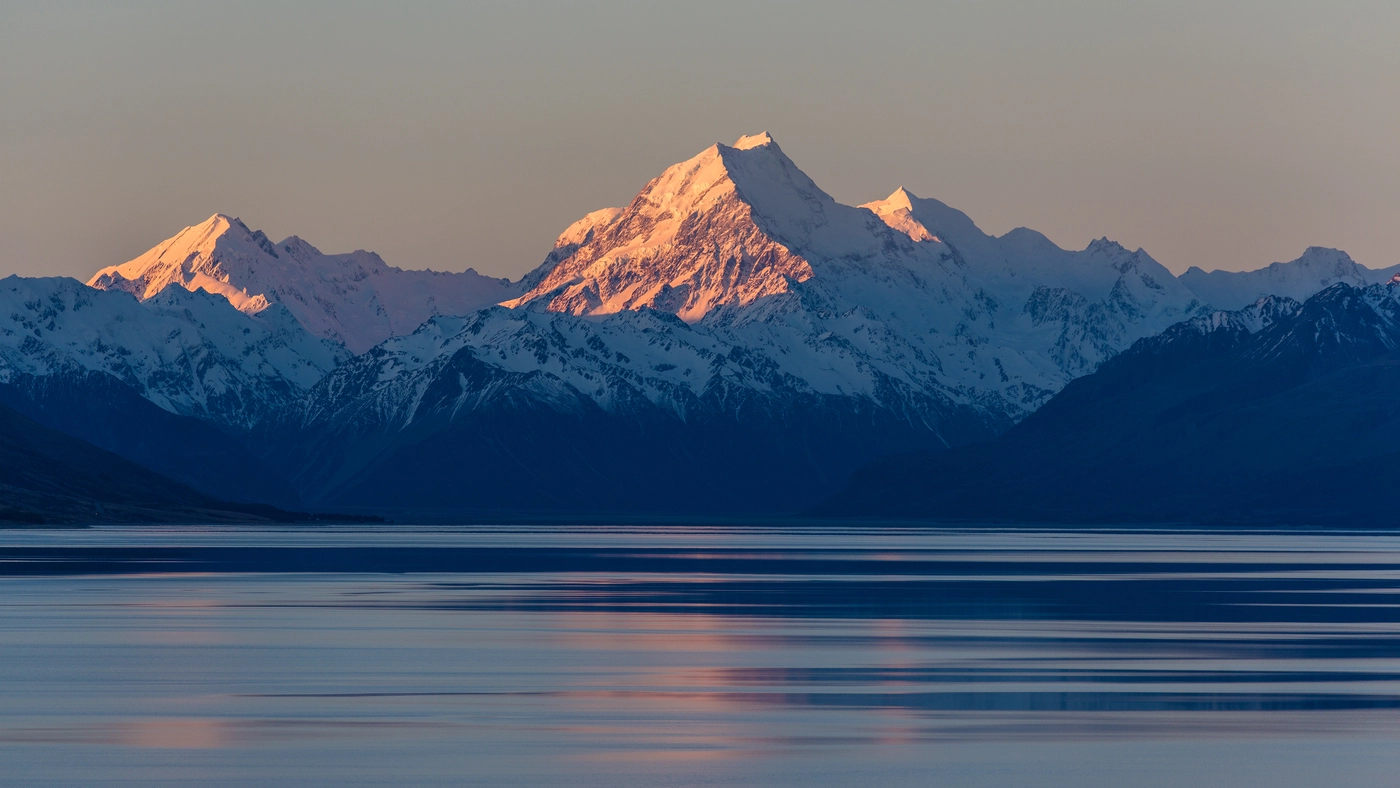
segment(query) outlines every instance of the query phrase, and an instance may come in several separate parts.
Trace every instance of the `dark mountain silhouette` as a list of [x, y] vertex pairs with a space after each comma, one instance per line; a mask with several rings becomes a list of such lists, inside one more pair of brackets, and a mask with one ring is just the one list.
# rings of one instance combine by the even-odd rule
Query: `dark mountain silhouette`
[[38, 424], [10, 408], [0, 404], [0, 523], [184, 522], [267, 521], [277, 519], [293, 519], [297, 516], [265, 506], [226, 504], [90, 444]]
[[960, 520], [1293, 523], [1394, 526], [1399, 519], [1392, 494], [1400, 466], [1400, 284], [1353, 287], [1337, 283], [1298, 306], [1285, 299], [1265, 299], [1247, 310], [1194, 319], [1138, 342], [1092, 374], [1072, 382], [1041, 409], [997, 439], [942, 454], [886, 458], [858, 471], [847, 488], [818, 509], [824, 515]]
[[291, 486], [245, 448], [240, 437], [229, 435], [212, 423], [162, 410], [116, 377], [106, 373], [75, 370], [43, 376], [18, 374], [0, 388], [0, 402], [45, 426], [90, 443], [221, 500], [299, 507], [301, 501]]

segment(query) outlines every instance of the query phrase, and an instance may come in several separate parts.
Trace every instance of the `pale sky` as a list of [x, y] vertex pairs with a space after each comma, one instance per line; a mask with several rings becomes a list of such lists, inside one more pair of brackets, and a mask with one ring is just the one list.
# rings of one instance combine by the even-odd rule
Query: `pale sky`
[[859, 2], [510, 2], [494, 3], [224, 2], [22, 3], [0, 0], [0, 274], [79, 276], [130, 258], [216, 211], [235, 214], [275, 239], [296, 233], [327, 252], [373, 249], [393, 265], [517, 277], [540, 262], [563, 227], [593, 209], [626, 204], [652, 176], [712, 144], [767, 129], [819, 186], [849, 205], [883, 197], [900, 185], [960, 208], [991, 233], [1029, 226], [1074, 249], [1101, 235], [1147, 251], [1177, 273], [1191, 265], [1239, 270], [1295, 258], [1309, 245], [1337, 246], [1373, 269], [1400, 262], [1400, 2]]

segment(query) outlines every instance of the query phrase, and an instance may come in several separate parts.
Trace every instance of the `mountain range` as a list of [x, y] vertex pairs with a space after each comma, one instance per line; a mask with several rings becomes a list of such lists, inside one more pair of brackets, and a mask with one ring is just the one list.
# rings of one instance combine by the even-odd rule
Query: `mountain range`
[[[1336, 250], [1312, 248], [1297, 260], [1246, 273], [1189, 271], [1178, 278], [1145, 253], [1102, 239], [1074, 252], [1027, 228], [992, 237], [959, 210], [903, 190], [861, 206], [841, 205], [812, 182], [766, 133], [711, 147], [658, 175], [627, 206], [593, 211], [564, 230], [539, 266], [515, 283], [477, 275], [398, 270], [368, 251], [327, 255], [295, 236], [276, 244], [238, 219], [216, 214], [127, 263], [99, 270], [86, 285], [71, 279], [0, 279], [0, 403], [221, 500], [442, 516], [468, 512], [778, 513], [814, 507], [864, 465], [892, 455], [1003, 445], [1081, 384], [1113, 369], [1122, 353], [1195, 325], [1267, 320], [1268, 305], [1301, 302], [1334, 285], [1383, 289], [1396, 273], [1366, 269]], [[849, 487], [841, 501], [896, 500]], [[888, 510], [921, 515], [934, 510], [889, 503]]]
[[1219, 312], [1176, 325], [1159, 335], [1141, 340], [1091, 374], [1074, 381], [1042, 408], [995, 440], [942, 453], [886, 458], [858, 471], [847, 488], [819, 508], [824, 515], [932, 518], [955, 521], [1090, 522], [1218, 522], [1276, 524], [1395, 525], [1392, 488], [1400, 466], [1400, 282], [1360, 287], [1337, 283], [1302, 302], [1269, 296], [1241, 310]]
[[463, 314], [504, 300], [515, 291], [508, 282], [478, 275], [472, 269], [462, 273], [404, 270], [388, 266], [377, 254], [361, 250], [346, 254], [326, 255], [294, 235], [274, 245], [263, 232], [250, 230], [241, 220], [217, 213], [203, 223], [189, 227], [130, 262], [100, 270], [88, 282], [93, 288], [128, 291], [143, 301], [158, 296], [173, 284], [222, 296], [239, 311], [259, 315], [273, 304], [283, 307], [311, 334], [338, 342], [356, 354], [392, 336], [410, 332], [428, 318], [440, 314]]

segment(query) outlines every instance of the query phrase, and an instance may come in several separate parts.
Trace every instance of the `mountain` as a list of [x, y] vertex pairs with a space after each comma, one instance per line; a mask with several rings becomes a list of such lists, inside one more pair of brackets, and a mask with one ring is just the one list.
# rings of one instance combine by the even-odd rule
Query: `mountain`
[[229, 506], [77, 439], [36, 423], [0, 404], [0, 522], [43, 523], [142, 522], [192, 522], [197, 523], [267, 521], [270, 515], [284, 514], [267, 508]]
[[12, 375], [0, 388], [0, 403], [44, 426], [76, 437], [220, 500], [244, 503], [263, 503], [286, 508], [299, 508], [302, 499], [286, 480], [246, 448], [238, 438], [201, 419], [169, 413], [142, 397], [136, 390], [110, 374], [81, 370], [38, 376], [27, 374]]
[[1320, 247], [1310, 247], [1298, 259], [1285, 263], [1274, 263], [1264, 268], [1248, 272], [1212, 271], [1208, 273], [1194, 265], [1181, 275], [1180, 281], [1201, 299], [1218, 309], [1233, 310], [1242, 308], [1264, 296], [1275, 295], [1301, 300], [1337, 283], [1344, 283], [1357, 287], [1388, 282], [1400, 272], [1400, 266], [1377, 270], [1367, 268], [1353, 261], [1344, 251]]
[[278, 303], [312, 334], [336, 341], [357, 354], [392, 336], [409, 333], [428, 318], [440, 314], [465, 314], [516, 294], [510, 282], [482, 276], [471, 270], [462, 273], [404, 270], [387, 265], [377, 254], [361, 250], [346, 254], [327, 255], [294, 235], [274, 245], [262, 231], [252, 231], [238, 219], [217, 213], [201, 224], [186, 228], [134, 260], [98, 271], [87, 284], [100, 289], [129, 291], [143, 301], [166, 291], [170, 284], [217, 294], [245, 313], [256, 314]]
[[1061, 371], [1072, 378], [1085, 374], [1138, 339], [1158, 331], [1186, 317], [1209, 311], [1187, 287], [1141, 249], [1131, 252], [1104, 237], [1080, 251], [1063, 250], [1034, 229], [1018, 228], [996, 238], [981, 231], [967, 215], [939, 201], [917, 197], [902, 187], [886, 199], [863, 205], [892, 227], [924, 245], [941, 244], [970, 267], [984, 290], [994, 294], [1004, 311], [1020, 324], [1012, 329], [1041, 334], [1030, 346], [1047, 353]]
[[1367, 527], [1396, 524], [1391, 492], [1400, 464], [1400, 282], [1358, 288], [1339, 282], [1299, 304], [1291, 299], [1270, 297], [1237, 312], [1221, 312], [1186, 322], [1136, 344], [1089, 375], [1074, 381], [1041, 409], [992, 442], [940, 454], [887, 458], [865, 468], [820, 511], [837, 516], [930, 517], [943, 520], [1161, 522], [1320, 523]]
[[96, 290], [70, 278], [7, 278], [0, 281], [0, 401], [40, 423], [86, 441], [223, 500], [297, 506], [300, 497], [282, 477], [254, 456], [237, 437], [256, 423], [288, 407], [348, 355], [342, 347], [310, 335], [279, 305], [249, 316], [236, 310], [223, 298], [174, 286], [142, 303], [126, 292]]
[[230, 428], [243, 429], [291, 403], [349, 355], [340, 346], [311, 336], [279, 305], [250, 316], [235, 309], [222, 297], [171, 286], [141, 302], [126, 292], [95, 289], [69, 278], [25, 278], [13, 276], [0, 280], [0, 383], [9, 383], [19, 376], [45, 377], [60, 374], [100, 373], [113, 376], [167, 412], [201, 418]]
[[840, 205], [811, 181], [765, 133], [710, 148], [653, 179], [627, 207], [594, 212], [565, 230], [542, 265], [522, 280], [518, 297], [476, 314], [434, 317], [410, 335], [391, 338], [338, 367], [255, 439], [310, 500], [322, 505], [547, 508], [759, 511], [813, 503], [860, 463], [892, 451], [959, 445], [992, 437], [1036, 409], [1057, 390], [1138, 339], [1208, 310], [1149, 255], [1102, 240], [1074, 253], [1027, 229], [994, 238], [953, 209], [900, 191], [883, 203], [860, 207]]
[[[647, 307], [674, 313], [693, 323], [720, 306], [748, 306], [760, 297], [790, 292], [793, 284], [813, 277], [812, 263], [801, 255], [801, 244], [822, 244], [822, 249], [812, 251], [868, 257], [879, 252], [867, 230], [871, 218], [845, 206], [838, 206], [786, 158], [767, 134], [741, 138], [733, 147], [717, 145], [666, 171], [646, 186], [627, 208], [591, 214], [582, 221], [591, 226], [570, 252], [528, 277], [535, 285], [509, 306], [540, 302], [545, 309], [579, 315], [608, 313]], [[584, 227], [574, 226], [565, 235], [576, 234]]]
[[[882, 392], [895, 407], [880, 407], [867, 398], [822, 393], [777, 369], [769, 356], [725, 341], [654, 309], [623, 312], [598, 319], [499, 307], [462, 318], [434, 318], [409, 337], [395, 338], [338, 368], [308, 394], [284, 422], [270, 424], [257, 439], [270, 462], [280, 462], [306, 498], [323, 506], [385, 508], [712, 512], [791, 511], [815, 499], [862, 462], [887, 451], [907, 451], [945, 438], [959, 443], [987, 434], [982, 415], [911, 390]], [[909, 396], [901, 411], [895, 396]]]
[[885, 454], [953, 450], [1012, 433], [1076, 378], [1108, 370], [1122, 351], [1183, 325], [1263, 335], [1298, 301], [1337, 281], [1369, 286], [1389, 278], [1330, 250], [1310, 249], [1300, 260], [1245, 274], [1192, 271], [1178, 279], [1146, 253], [1100, 238], [1081, 250], [1065, 250], [1031, 229], [986, 234], [963, 212], [900, 188], [883, 200], [849, 207], [827, 195], [765, 133], [710, 147], [648, 182], [627, 206], [592, 211], [563, 231], [542, 263], [518, 282], [393, 268], [371, 252], [326, 255], [295, 236], [278, 243], [219, 213], [128, 263], [98, 271], [88, 289], [71, 280], [0, 280], [0, 355], [0, 402], [223, 500], [432, 512], [490, 511], [776, 512], [809, 507], [842, 485], [853, 471]]
[[[662, 173], [625, 208], [593, 215], [576, 243], [556, 245], [556, 253], [525, 281], [536, 283], [507, 306], [595, 316], [642, 308], [668, 312], [732, 343], [767, 353], [782, 371], [808, 382], [815, 389], [845, 396], [870, 396], [884, 375], [898, 384], [987, 413], [992, 422], [1008, 423], [1022, 417], [1060, 387], [1135, 340], [1204, 310], [1195, 296], [1141, 250], [1132, 252], [1104, 239], [1079, 252], [1066, 252], [1033, 231], [1019, 230], [998, 239], [982, 234], [967, 217], [934, 201], [916, 200], [916, 209], [961, 223], [948, 239], [916, 237], [886, 224], [880, 203], [860, 208], [839, 204], [802, 173], [767, 133], [741, 138], [734, 146], [716, 145]], [[912, 197], [901, 189], [889, 202]]]

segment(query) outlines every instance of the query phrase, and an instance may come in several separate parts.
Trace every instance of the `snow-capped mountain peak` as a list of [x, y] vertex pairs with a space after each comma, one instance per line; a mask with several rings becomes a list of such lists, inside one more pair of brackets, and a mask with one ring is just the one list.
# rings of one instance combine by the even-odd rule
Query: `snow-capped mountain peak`
[[935, 199], [921, 198], [901, 186], [886, 199], [871, 202], [860, 206], [873, 212], [893, 228], [911, 236], [916, 242], [934, 239], [945, 241], [957, 248], [972, 251], [983, 250], [992, 237], [982, 231], [968, 215]]
[[1358, 287], [1389, 281], [1396, 268], [1373, 270], [1356, 263], [1345, 251], [1315, 246], [1309, 248], [1298, 258], [1289, 262], [1277, 262], [1258, 270], [1243, 272], [1216, 270], [1208, 272], [1192, 265], [1179, 279], [1203, 300], [1220, 309], [1238, 309], [1266, 295], [1281, 295], [1301, 301], [1339, 282]]
[[[743, 137], [733, 146], [717, 144], [653, 178], [626, 208], [593, 212], [564, 231], [545, 263], [525, 278], [526, 293], [503, 306], [594, 317], [652, 309], [678, 316], [723, 346], [762, 359], [793, 388], [816, 395], [876, 398], [886, 407], [927, 397], [949, 409], [973, 407], [991, 423], [1014, 422], [1074, 376], [1084, 373], [1140, 337], [1197, 314], [1203, 308], [1193, 294], [1148, 255], [1102, 239], [1080, 253], [1060, 249], [1039, 233], [1020, 229], [998, 239], [981, 231], [965, 213], [899, 188], [887, 199], [858, 207], [839, 204], [799, 169], [768, 134]], [[484, 364], [513, 364], [516, 351], [496, 345], [478, 354]], [[644, 368], [670, 368], [664, 349], [647, 342]], [[705, 385], [697, 373], [689, 385]]]
[[95, 288], [123, 290], [145, 300], [175, 283], [191, 291], [202, 290], [222, 296], [240, 310], [253, 315], [279, 302], [313, 334], [342, 343], [359, 353], [390, 337], [409, 333], [434, 314], [464, 314], [512, 296], [516, 288], [507, 281], [482, 276], [470, 269], [462, 273], [404, 270], [387, 265], [377, 254], [365, 251], [327, 255], [296, 235], [274, 245], [263, 232], [251, 230], [240, 219], [217, 213], [202, 223], [187, 228], [134, 260], [98, 271], [88, 283]]
[[914, 201], [918, 199], [903, 187], [899, 188], [884, 200], [870, 202], [860, 206], [873, 212], [892, 228], [907, 235], [916, 242], [935, 241], [940, 240], [912, 215], [913, 211]]
[[795, 167], [768, 134], [743, 137], [736, 146], [714, 145], [692, 158], [671, 167], [647, 185], [625, 209], [592, 213], [561, 235], [555, 251], [537, 271], [525, 277], [526, 293], [507, 304], [580, 314], [603, 314], [646, 307], [671, 312], [693, 323], [724, 304], [747, 305], [764, 296], [788, 291], [792, 283], [812, 277], [811, 264], [796, 251], [790, 238], [808, 239], [824, 224], [811, 216], [836, 203]]
[[202, 223], [190, 226], [128, 263], [103, 269], [93, 276], [88, 285], [104, 289], [124, 290], [143, 300], [176, 283], [191, 290], [204, 290], [224, 296], [240, 311], [255, 313], [269, 305], [266, 296], [258, 292], [251, 293], [237, 282], [251, 279], [250, 272], [267, 260], [278, 258], [277, 250], [264, 233], [251, 231], [239, 218], [217, 213]]

